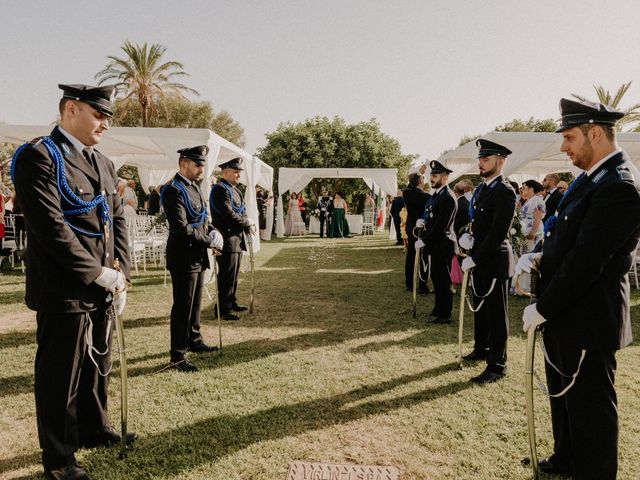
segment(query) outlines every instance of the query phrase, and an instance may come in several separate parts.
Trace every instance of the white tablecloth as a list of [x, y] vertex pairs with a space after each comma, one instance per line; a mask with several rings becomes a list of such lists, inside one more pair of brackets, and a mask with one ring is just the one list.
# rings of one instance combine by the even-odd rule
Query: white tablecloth
[[[363, 219], [362, 215], [346, 215], [347, 220], [351, 234], [362, 234], [362, 223]], [[309, 233], [315, 234], [319, 234], [320, 230], [320, 223], [318, 218], [312, 216], [310, 218], [309, 229]]]
[[346, 218], [349, 225], [350, 233], [353, 234], [362, 234], [362, 223], [363, 219], [362, 215], [346, 215]]

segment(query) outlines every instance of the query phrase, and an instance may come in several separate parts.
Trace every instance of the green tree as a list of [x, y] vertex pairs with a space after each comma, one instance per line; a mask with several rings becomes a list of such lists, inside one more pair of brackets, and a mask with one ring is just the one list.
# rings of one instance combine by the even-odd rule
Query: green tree
[[[211, 103], [207, 101], [193, 102], [186, 99], [176, 98], [165, 98], [160, 100], [154, 114], [149, 118], [148, 127], [177, 128], [208, 128], [227, 140], [243, 148], [246, 143], [244, 130], [238, 122], [233, 118], [229, 112], [223, 110], [216, 113]], [[141, 112], [134, 100], [130, 98], [116, 100], [114, 108], [114, 126], [130, 127], [140, 125], [141, 117]]]
[[535, 119], [531, 116], [528, 120], [516, 119], [496, 127], [494, 131], [503, 132], [554, 132], [557, 128], [557, 123], [552, 119]]
[[[355, 124], [348, 124], [341, 118], [314, 117], [299, 123], [282, 122], [275, 131], [266, 134], [267, 142], [265, 147], [258, 149], [258, 156], [275, 169], [282, 167], [315, 168], [398, 168], [398, 178], [405, 178], [415, 155], [402, 155], [399, 141], [381, 132], [379, 123], [375, 119]], [[345, 179], [325, 180], [315, 179], [310, 186], [311, 191], [317, 200], [322, 184], [332, 185], [332, 191], [343, 190], [349, 203], [354, 196], [363, 194], [367, 189], [364, 182]]]
[[[596, 92], [597, 98], [599, 102], [612, 108], [620, 109], [619, 105], [622, 99], [628, 91], [633, 81], [630, 81], [620, 86], [613, 96], [611, 92], [600, 85], [593, 87]], [[617, 122], [616, 127], [617, 131], [622, 131], [623, 126], [636, 121], [640, 120], [640, 103], [635, 103], [629, 107], [621, 110], [625, 113], [625, 116]], [[586, 97], [573, 93], [572, 96], [577, 99], [583, 101], [587, 101]], [[637, 125], [636, 130], [639, 128]]]
[[97, 73], [95, 77], [100, 85], [115, 80], [120, 93], [124, 94], [124, 99], [135, 98], [140, 107], [142, 127], [147, 127], [151, 116], [161, 99], [168, 98], [185, 98], [184, 93], [188, 92], [198, 95], [196, 91], [174, 80], [179, 77], [189, 76], [183, 69], [183, 64], [176, 61], [163, 62], [163, 57], [167, 48], [159, 44], [144, 45], [134, 44], [128, 40], [120, 47], [127, 57], [107, 56], [109, 62], [103, 70]]

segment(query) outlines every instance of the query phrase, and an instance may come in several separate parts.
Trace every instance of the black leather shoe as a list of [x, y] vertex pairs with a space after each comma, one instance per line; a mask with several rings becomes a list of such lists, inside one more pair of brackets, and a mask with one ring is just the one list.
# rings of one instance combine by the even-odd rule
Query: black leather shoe
[[[108, 425], [99, 430], [89, 438], [80, 439], [80, 446], [83, 448], [91, 448], [108, 447], [120, 443], [121, 439], [121, 435], [117, 432], [113, 426]], [[127, 445], [131, 444], [139, 437], [134, 432], [127, 432]]]
[[220, 349], [216, 346], [210, 346], [203, 342], [202, 342], [195, 344], [191, 345], [188, 349], [190, 352], [199, 353], [214, 352]]
[[[538, 461], [538, 466], [541, 471], [548, 474], [555, 475], [573, 475], [573, 472], [571, 468], [554, 464], [552, 458], [540, 458]], [[524, 457], [521, 462], [524, 467], [529, 467], [531, 463], [530, 457]]]
[[433, 321], [434, 324], [450, 324], [452, 323], [452, 319], [450, 318], [436, 317]]
[[59, 468], [50, 470], [45, 470], [45, 478], [53, 480], [92, 480], [92, 479], [85, 470], [80, 467], [75, 463]]
[[497, 373], [486, 369], [479, 375], [470, 379], [470, 381], [477, 384], [481, 384], [492, 383], [504, 377], [506, 373]]
[[486, 358], [486, 353], [473, 350], [472, 352], [464, 356], [463, 355], [463, 360], [471, 362], [475, 362], [485, 360]]
[[240, 320], [240, 317], [234, 313], [228, 312], [229, 313], [221, 314], [221, 317], [223, 320], [234, 321]]
[[178, 370], [182, 372], [190, 373], [191, 372], [197, 372], [198, 368], [193, 364], [187, 360], [185, 359], [176, 362], [172, 362], [171, 368]]
[[232, 311], [239, 312], [247, 311], [248, 309], [248, 307], [243, 305], [240, 305], [236, 303], [232, 307]]

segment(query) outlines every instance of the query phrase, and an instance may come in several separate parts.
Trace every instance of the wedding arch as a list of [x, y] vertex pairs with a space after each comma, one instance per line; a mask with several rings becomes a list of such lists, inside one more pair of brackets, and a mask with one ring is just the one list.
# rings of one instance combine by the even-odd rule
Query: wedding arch
[[280, 238], [284, 236], [284, 213], [282, 196], [289, 192], [301, 192], [314, 178], [362, 178], [371, 189], [374, 184], [382, 190], [382, 192], [393, 195], [397, 190], [397, 169], [393, 168], [291, 168], [283, 167], [278, 169], [278, 203], [276, 217], [276, 235]]

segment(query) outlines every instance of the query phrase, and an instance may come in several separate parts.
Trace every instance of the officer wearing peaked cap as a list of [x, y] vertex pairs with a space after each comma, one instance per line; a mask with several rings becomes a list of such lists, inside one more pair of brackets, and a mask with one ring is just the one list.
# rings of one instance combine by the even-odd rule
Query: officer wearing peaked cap
[[447, 184], [449, 175], [452, 171], [436, 160], [430, 162], [430, 182], [433, 193], [430, 199], [426, 203], [420, 223], [423, 227], [421, 238], [415, 243], [423, 247], [423, 255], [428, 256], [428, 263], [430, 267], [430, 275], [434, 286], [435, 296], [435, 304], [430, 316], [433, 318], [433, 323], [445, 324], [451, 322], [451, 314], [453, 302], [452, 282], [450, 272], [451, 264], [455, 250], [455, 234], [453, 227], [457, 206], [453, 193]]
[[[126, 303], [125, 279], [129, 278], [130, 266], [126, 226], [121, 203], [116, 191], [117, 175], [113, 162], [94, 148], [108, 129], [113, 109], [112, 101], [115, 90], [114, 86], [58, 85], [64, 92], [59, 105], [60, 123], [48, 136], [37, 139], [19, 148], [14, 157], [12, 171], [17, 201], [23, 209], [28, 239], [26, 270], [26, 304], [37, 313], [37, 345], [34, 392], [38, 430], [45, 476], [50, 479], [90, 479], [89, 474], [77, 465], [74, 454], [80, 446], [95, 447], [117, 443], [121, 438], [110, 424], [107, 411], [108, 376], [114, 307], [122, 314]], [[121, 273], [113, 268], [115, 260], [119, 261]], [[119, 292], [116, 306], [112, 302], [113, 294]]]
[[516, 196], [514, 190], [501, 174], [506, 158], [512, 152], [508, 148], [487, 139], [480, 139], [475, 143], [479, 149], [478, 156], [479, 173], [485, 179], [476, 189], [470, 203], [470, 232], [462, 236], [459, 241], [461, 248], [468, 250], [468, 255], [463, 261], [461, 267], [463, 271], [473, 269], [470, 276], [474, 305], [474, 350], [464, 358], [470, 360], [486, 360], [487, 366], [481, 374], [471, 379], [473, 383], [483, 384], [493, 382], [503, 377], [506, 372], [508, 327], [508, 311], [507, 304], [509, 281], [514, 272], [514, 258], [508, 235], [513, 221], [516, 204]]
[[204, 145], [177, 150], [179, 154], [179, 170], [171, 181], [164, 186], [161, 192], [161, 201], [165, 211], [169, 225], [169, 233], [166, 249], [167, 268], [171, 274], [173, 290], [173, 304], [171, 312], [170, 333], [171, 333], [170, 354], [171, 365], [179, 371], [192, 372], [198, 369], [186, 357], [188, 351], [197, 353], [216, 351], [217, 347], [207, 345], [204, 341], [200, 329], [200, 309], [204, 272], [207, 268], [211, 268], [207, 248], [222, 249], [223, 236], [209, 223], [207, 207], [198, 183], [202, 178], [209, 148]]
[[222, 234], [224, 238], [224, 246], [219, 261], [218, 283], [220, 312], [224, 320], [239, 320], [238, 312], [247, 311], [247, 307], [238, 303], [236, 293], [242, 253], [247, 250], [245, 235], [250, 234], [253, 226], [247, 215], [246, 208], [242, 194], [236, 187], [239, 181], [242, 169], [242, 158], [238, 157], [219, 165], [222, 170], [221, 179], [212, 189], [210, 195], [210, 206], [213, 224]]
[[[615, 479], [617, 471], [618, 423], [615, 391], [616, 351], [631, 342], [630, 287], [628, 275], [634, 252], [640, 238], [640, 185], [637, 172], [626, 153], [618, 149], [615, 124], [624, 114], [599, 103], [563, 99], [559, 102], [562, 118], [558, 131], [563, 137], [561, 151], [566, 153], [574, 165], [584, 171], [571, 185], [556, 210], [554, 221], [546, 223], [548, 229], [541, 254], [530, 254], [529, 262], [539, 262], [538, 302], [524, 309], [523, 318], [525, 331], [542, 323], [544, 344], [549, 360], [545, 365], [550, 394], [557, 394], [568, 388], [565, 394], [550, 399], [554, 441], [554, 451], [551, 457], [540, 462], [540, 467], [544, 472], [573, 474], [576, 479]], [[517, 265], [525, 271], [527, 258], [523, 257]], [[558, 374], [551, 362], [563, 373]]]

